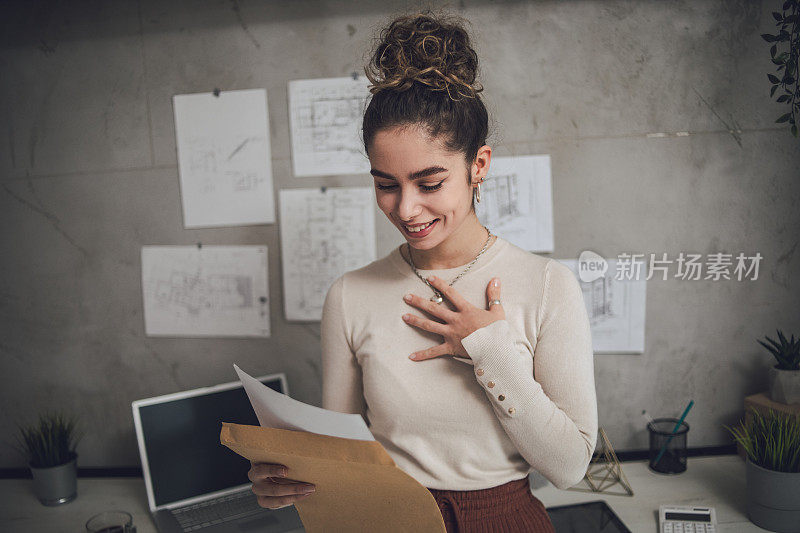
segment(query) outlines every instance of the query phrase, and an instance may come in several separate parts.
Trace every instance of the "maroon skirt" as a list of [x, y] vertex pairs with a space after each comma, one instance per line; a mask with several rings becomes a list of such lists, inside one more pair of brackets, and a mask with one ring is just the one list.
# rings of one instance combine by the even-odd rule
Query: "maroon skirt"
[[461, 491], [450, 490], [428, 489], [436, 500], [443, 517], [447, 533], [556, 533], [543, 503], [530, 492], [529, 478], [527, 477], [486, 489]]

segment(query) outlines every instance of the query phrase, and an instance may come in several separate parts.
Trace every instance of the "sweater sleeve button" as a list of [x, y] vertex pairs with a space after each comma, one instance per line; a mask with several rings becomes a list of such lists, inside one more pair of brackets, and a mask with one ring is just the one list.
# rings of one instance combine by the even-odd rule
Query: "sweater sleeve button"
[[510, 407], [508, 410], [508, 413], [511, 415], [513, 415], [515, 411], [514, 407]]
[[501, 394], [501, 395], [498, 396], [498, 400], [501, 401], [505, 400], [505, 396]]
[[482, 376], [484, 374], [484, 370], [480, 368], [479, 367], [476, 371], [476, 373], [478, 376]]
[[487, 385], [489, 388], [493, 388], [495, 385], [496, 384], [492, 381], [489, 381], [487, 384]]

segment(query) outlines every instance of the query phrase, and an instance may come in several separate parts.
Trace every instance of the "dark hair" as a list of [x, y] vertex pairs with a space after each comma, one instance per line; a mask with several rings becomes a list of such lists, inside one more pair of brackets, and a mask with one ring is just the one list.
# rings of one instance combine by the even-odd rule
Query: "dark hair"
[[364, 113], [362, 128], [364, 145], [367, 152], [376, 133], [383, 128], [407, 125], [421, 125], [431, 137], [440, 139], [448, 150], [463, 153], [468, 164], [473, 163], [479, 148], [485, 144], [488, 132], [488, 113], [479, 95], [483, 88], [476, 81], [478, 65], [477, 54], [471, 46], [468, 34], [458, 18], [438, 16], [427, 13], [398, 17], [381, 32], [379, 40], [365, 72], [371, 83], [370, 88], [372, 95]]

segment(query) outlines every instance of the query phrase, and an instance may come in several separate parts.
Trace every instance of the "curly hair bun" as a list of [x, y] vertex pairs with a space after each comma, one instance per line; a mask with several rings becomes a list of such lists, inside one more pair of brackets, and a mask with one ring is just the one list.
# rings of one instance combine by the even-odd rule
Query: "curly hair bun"
[[455, 17], [437, 17], [428, 13], [399, 17], [381, 32], [380, 41], [365, 71], [371, 83], [370, 92], [374, 94], [384, 90], [406, 91], [416, 82], [423, 84], [435, 91], [446, 91], [451, 99], [473, 98], [483, 89], [476, 81], [478, 62], [477, 54], [470, 45], [468, 33]]

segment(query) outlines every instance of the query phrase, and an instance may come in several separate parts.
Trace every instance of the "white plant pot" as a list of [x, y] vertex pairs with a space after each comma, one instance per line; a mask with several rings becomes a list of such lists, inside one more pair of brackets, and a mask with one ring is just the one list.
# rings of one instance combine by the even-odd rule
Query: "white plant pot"
[[772, 401], [785, 404], [800, 403], [800, 370], [787, 370], [779, 369], [774, 366], [770, 368], [770, 397]]

